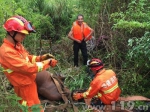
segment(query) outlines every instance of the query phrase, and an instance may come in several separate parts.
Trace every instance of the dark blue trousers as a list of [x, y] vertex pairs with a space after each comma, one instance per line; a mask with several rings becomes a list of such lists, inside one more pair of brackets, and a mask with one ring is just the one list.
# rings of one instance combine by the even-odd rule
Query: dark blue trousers
[[86, 43], [87, 42], [83, 41], [80, 43], [76, 43], [78, 42], [74, 41], [73, 49], [74, 53], [74, 66], [78, 66], [78, 54], [80, 49], [82, 54], [83, 60], [83, 65], [86, 65], [87, 63], [88, 57], [87, 50]]

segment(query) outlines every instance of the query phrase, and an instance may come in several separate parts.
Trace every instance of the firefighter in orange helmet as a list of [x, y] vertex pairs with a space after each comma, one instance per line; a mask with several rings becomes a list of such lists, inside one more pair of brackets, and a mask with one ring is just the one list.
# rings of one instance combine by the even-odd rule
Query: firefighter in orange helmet
[[[57, 63], [57, 60], [55, 60], [53, 55], [49, 54], [47, 54], [40, 56], [30, 55], [25, 49], [21, 43], [25, 38], [27, 34], [34, 32], [36, 32], [33, 27], [31, 23], [21, 16], [12, 16], [5, 22], [3, 26], [4, 28], [7, 32], [6, 38], [4, 39], [3, 43], [0, 48], [0, 63], [4, 73], [12, 85], [13, 85], [15, 93], [20, 97], [23, 99], [20, 101], [19, 101], [22, 105], [29, 106], [29, 107], [38, 104], [40, 104], [40, 100], [39, 100], [37, 91], [37, 87], [35, 82], [36, 74], [37, 73], [41, 71], [45, 70], [51, 66], [51, 67], [55, 67]], [[43, 110], [41, 107], [41, 112], [43, 112]]]
[[85, 98], [90, 99], [95, 97], [99, 98], [102, 103], [102, 104], [106, 105], [110, 105], [115, 101], [117, 101], [120, 95], [121, 91], [118, 85], [118, 82], [115, 72], [109, 69], [110, 70], [106, 70], [104, 67], [104, 65], [100, 59], [95, 59], [95, 58], [89, 61], [88, 62], [88, 66], [92, 71], [95, 74], [94, 78], [90, 84], [90, 86], [88, 90], [86, 92], [82, 93], [75, 93], [73, 96], [74, 99], [77, 100], [83, 98]]

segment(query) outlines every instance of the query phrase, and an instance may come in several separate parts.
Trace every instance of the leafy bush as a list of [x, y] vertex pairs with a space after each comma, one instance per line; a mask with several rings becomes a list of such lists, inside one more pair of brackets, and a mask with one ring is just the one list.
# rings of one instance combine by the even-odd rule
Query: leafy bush
[[149, 96], [149, 78], [150, 78], [149, 74], [149, 70], [150, 66], [149, 63], [150, 59], [149, 57], [150, 53], [149, 49], [150, 43], [150, 32], [146, 32], [145, 35], [140, 38], [136, 38], [136, 37], [133, 38], [128, 40], [128, 49], [129, 49], [126, 55], [125, 56], [125, 60], [123, 66], [122, 66], [124, 70], [120, 70], [119, 74], [119, 78], [122, 90], [124, 95], [127, 94], [139, 94], [147, 96]]
[[149, 19], [150, 14], [148, 5], [147, 0], [141, 0], [137, 2], [137, 0], [133, 0], [128, 4], [127, 9], [128, 10], [115, 12], [111, 14], [111, 18], [114, 22], [114, 24], [113, 28], [119, 29], [123, 29], [130, 33], [137, 30], [138, 29], [144, 29], [149, 30], [150, 28], [150, 17]]
[[123, 96], [128, 95], [142, 95], [140, 94], [144, 95], [143, 92], [147, 93], [146, 92], [146, 90], [143, 85], [144, 85], [143, 79], [142, 75], [138, 74], [139, 73], [134, 72], [134, 69], [126, 69], [128, 70], [123, 70], [118, 72], [117, 77], [118, 75], [119, 82], [120, 88], [121, 86], [122, 94]]
[[127, 54], [129, 55], [127, 57], [128, 63], [132, 64], [132, 66], [134, 66], [137, 71], [145, 73], [147, 72], [145, 71], [149, 72], [150, 64], [149, 66], [150, 56], [149, 58], [150, 54], [150, 49], [149, 51], [150, 47], [149, 48], [150, 44], [150, 32], [146, 32], [141, 38], [137, 38], [135, 37], [131, 39], [128, 40], [128, 42], [129, 50]]
[[86, 66], [85, 68], [84, 66], [79, 68], [77, 67], [78, 68], [74, 67], [70, 68], [70, 73], [69, 74], [71, 75], [68, 75], [65, 81], [65, 83], [69, 88], [71, 91], [75, 90], [79, 90], [84, 89], [86, 90], [89, 86], [91, 79], [91, 77], [87, 74], [88, 73], [84, 71], [86, 71]]

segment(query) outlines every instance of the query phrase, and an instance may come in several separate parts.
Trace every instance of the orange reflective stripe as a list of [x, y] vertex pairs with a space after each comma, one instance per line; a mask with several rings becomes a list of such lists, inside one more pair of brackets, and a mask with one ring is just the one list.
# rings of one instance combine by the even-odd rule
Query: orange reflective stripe
[[113, 92], [117, 87], [118, 89], [118, 82], [116, 85], [109, 89], [105, 91], [103, 91], [104, 93], [105, 94]]

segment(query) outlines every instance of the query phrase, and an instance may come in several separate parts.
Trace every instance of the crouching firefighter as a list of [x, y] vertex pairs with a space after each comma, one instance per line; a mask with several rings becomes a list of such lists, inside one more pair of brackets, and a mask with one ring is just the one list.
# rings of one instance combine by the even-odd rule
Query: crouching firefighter
[[[83, 98], [88, 100], [88, 98], [90, 102], [91, 101], [91, 99], [96, 97], [97, 99], [98, 97], [98, 101], [96, 103], [99, 105], [112, 105], [113, 102], [117, 101], [120, 95], [121, 91], [118, 85], [118, 81], [116, 75], [114, 71], [110, 69], [106, 70], [104, 67], [104, 65], [100, 59], [95, 59], [95, 58], [89, 61], [88, 62], [88, 66], [92, 71], [94, 74], [94, 79], [91, 81], [90, 86], [86, 92], [80, 93], [74, 93], [73, 97], [75, 100], [79, 100], [79, 99]], [[90, 103], [88, 104], [92, 109], [92, 104]], [[97, 112], [96, 109], [93, 109], [93, 110]]]

